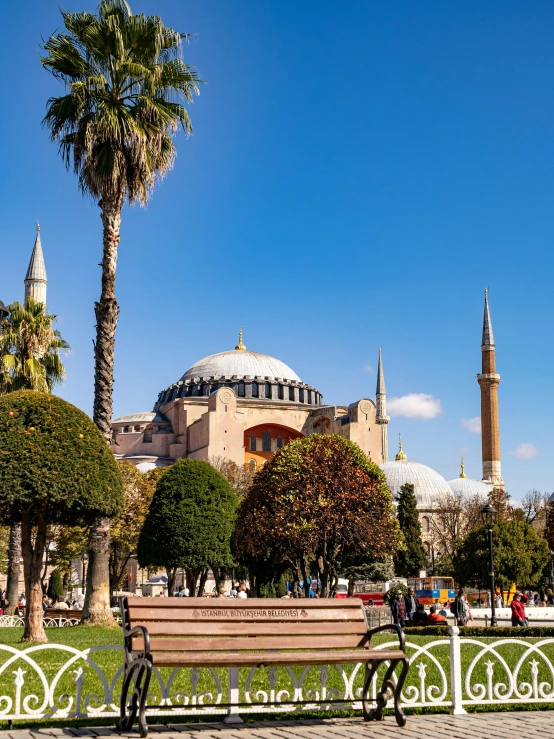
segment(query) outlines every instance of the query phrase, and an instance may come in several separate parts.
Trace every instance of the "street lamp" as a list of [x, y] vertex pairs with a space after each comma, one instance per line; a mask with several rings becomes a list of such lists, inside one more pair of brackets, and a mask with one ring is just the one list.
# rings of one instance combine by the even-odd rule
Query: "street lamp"
[[491, 598], [491, 627], [497, 626], [495, 603], [495, 580], [494, 569], [493, 546], [493, 541], [492, 528], [495, 521], [497, 512], [490, 503], [481, 510], [481, 516], [484, 524], [488, 529], [489, 551], [490, 576]]

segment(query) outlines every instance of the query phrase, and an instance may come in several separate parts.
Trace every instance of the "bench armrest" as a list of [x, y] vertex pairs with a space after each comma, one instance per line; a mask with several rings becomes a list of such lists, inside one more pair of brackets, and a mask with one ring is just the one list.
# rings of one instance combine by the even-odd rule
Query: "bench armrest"
[[138, 625], [132, 628], [128, 628], [129, 622], [127, 597], [120, 597], [120, 608], [122, 620], [122, 626], [124, 641], [125, 658], [129, 660], [132, 650], [132, 637], [136, 635], [142, 635], [144, 644], [142, 655], [145, 656], [150, 654], [150, 640], [148, 631], [146, 627], [142, 625]]
[[368, 630], [367, 635], [370, 643], [373, 635], [379, 632], [388, 631], [395, 631], [399, 639], [399, 645], [401, 650], [405, 652], [405, 635], [403, 631], [398, 624], [385, 624]]

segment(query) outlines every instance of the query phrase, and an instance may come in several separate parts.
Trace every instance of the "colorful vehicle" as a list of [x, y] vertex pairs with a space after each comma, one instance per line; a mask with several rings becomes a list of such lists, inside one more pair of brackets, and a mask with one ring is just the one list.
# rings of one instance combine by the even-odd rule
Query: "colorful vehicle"
[[[366, 606], [384, 606], [384, 598], [387, 591], [400, 583], [406, 585], [406, 580], [402, 578], [396, 578], [393, 580], [385, 582], [355, 581], [353, 588], [352, 597], [361, 599]], [[349, 581], [340, 577], [338, 583], [335, 597], [342, 598], [349, 597]]]
[[454, 600], [456, 596], [453, 578], [440, 576], [438, 577], [412, 578], [407, 580], [408, 587], [413, 587], [415, 595], [419, 602], [425, 605], [432, 605], [438, 602], [442, 604], [447, 601], [450, 602]]

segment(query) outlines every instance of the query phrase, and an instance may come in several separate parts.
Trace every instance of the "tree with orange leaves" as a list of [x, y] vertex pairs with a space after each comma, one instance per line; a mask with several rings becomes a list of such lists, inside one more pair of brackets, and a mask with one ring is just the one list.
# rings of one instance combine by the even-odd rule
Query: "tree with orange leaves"
[[292, 441], [258, 472], [250, 489], [239, 509], [237, 534], [234, 539], [236, 556], [242, 564], [265, 561], [270, 568], [289, 567], [296, 581], [308, 579], [310, 562], [316, 561], [322, 585], [322, 596], [334, 595], [338, 577], [337, 562], [345, 555], [367, 552], [375, 558], [384, 559], [402, 547], [402, 537], [393, 511], [392, 498], [383, 473], [362, 451], [356, 444], [339, 435], [313, 435]]

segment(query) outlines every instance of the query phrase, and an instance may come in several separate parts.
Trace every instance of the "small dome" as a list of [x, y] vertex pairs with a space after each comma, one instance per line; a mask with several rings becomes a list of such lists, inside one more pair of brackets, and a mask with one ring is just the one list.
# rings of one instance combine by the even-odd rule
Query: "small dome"
[[384, 473], [394, 501], [398, 500], [400, 493], [400, 488], [407, 483], [413, 484], [418, 508], [432, 508], [436, 506], [438, 497], [445, 494], [451, 495], [452, 491], [445, 479], [436, 471], [420, 463], [408, 461], [402, 449], [401, 437], [399, 437], [399, 453], [394, 461], [379, 465]]
[[454, 493], [466, 496], [479, 495], [488, 495], [492, 489], [492, 485], [486, 483], [478, 480], [474, 480], [464, 477], [459, 477], [447, 482]]
[[203, 379], [213, 377], [243, 377], [247, 376], [277, 378], [294, 381], [301, 382], [299, 377], [293, 370], [280, 360], [264, 354], [239, 349], [222, 352], [204, 358], [192, 365], [181, 378], [182, 381], [195, 378]]

